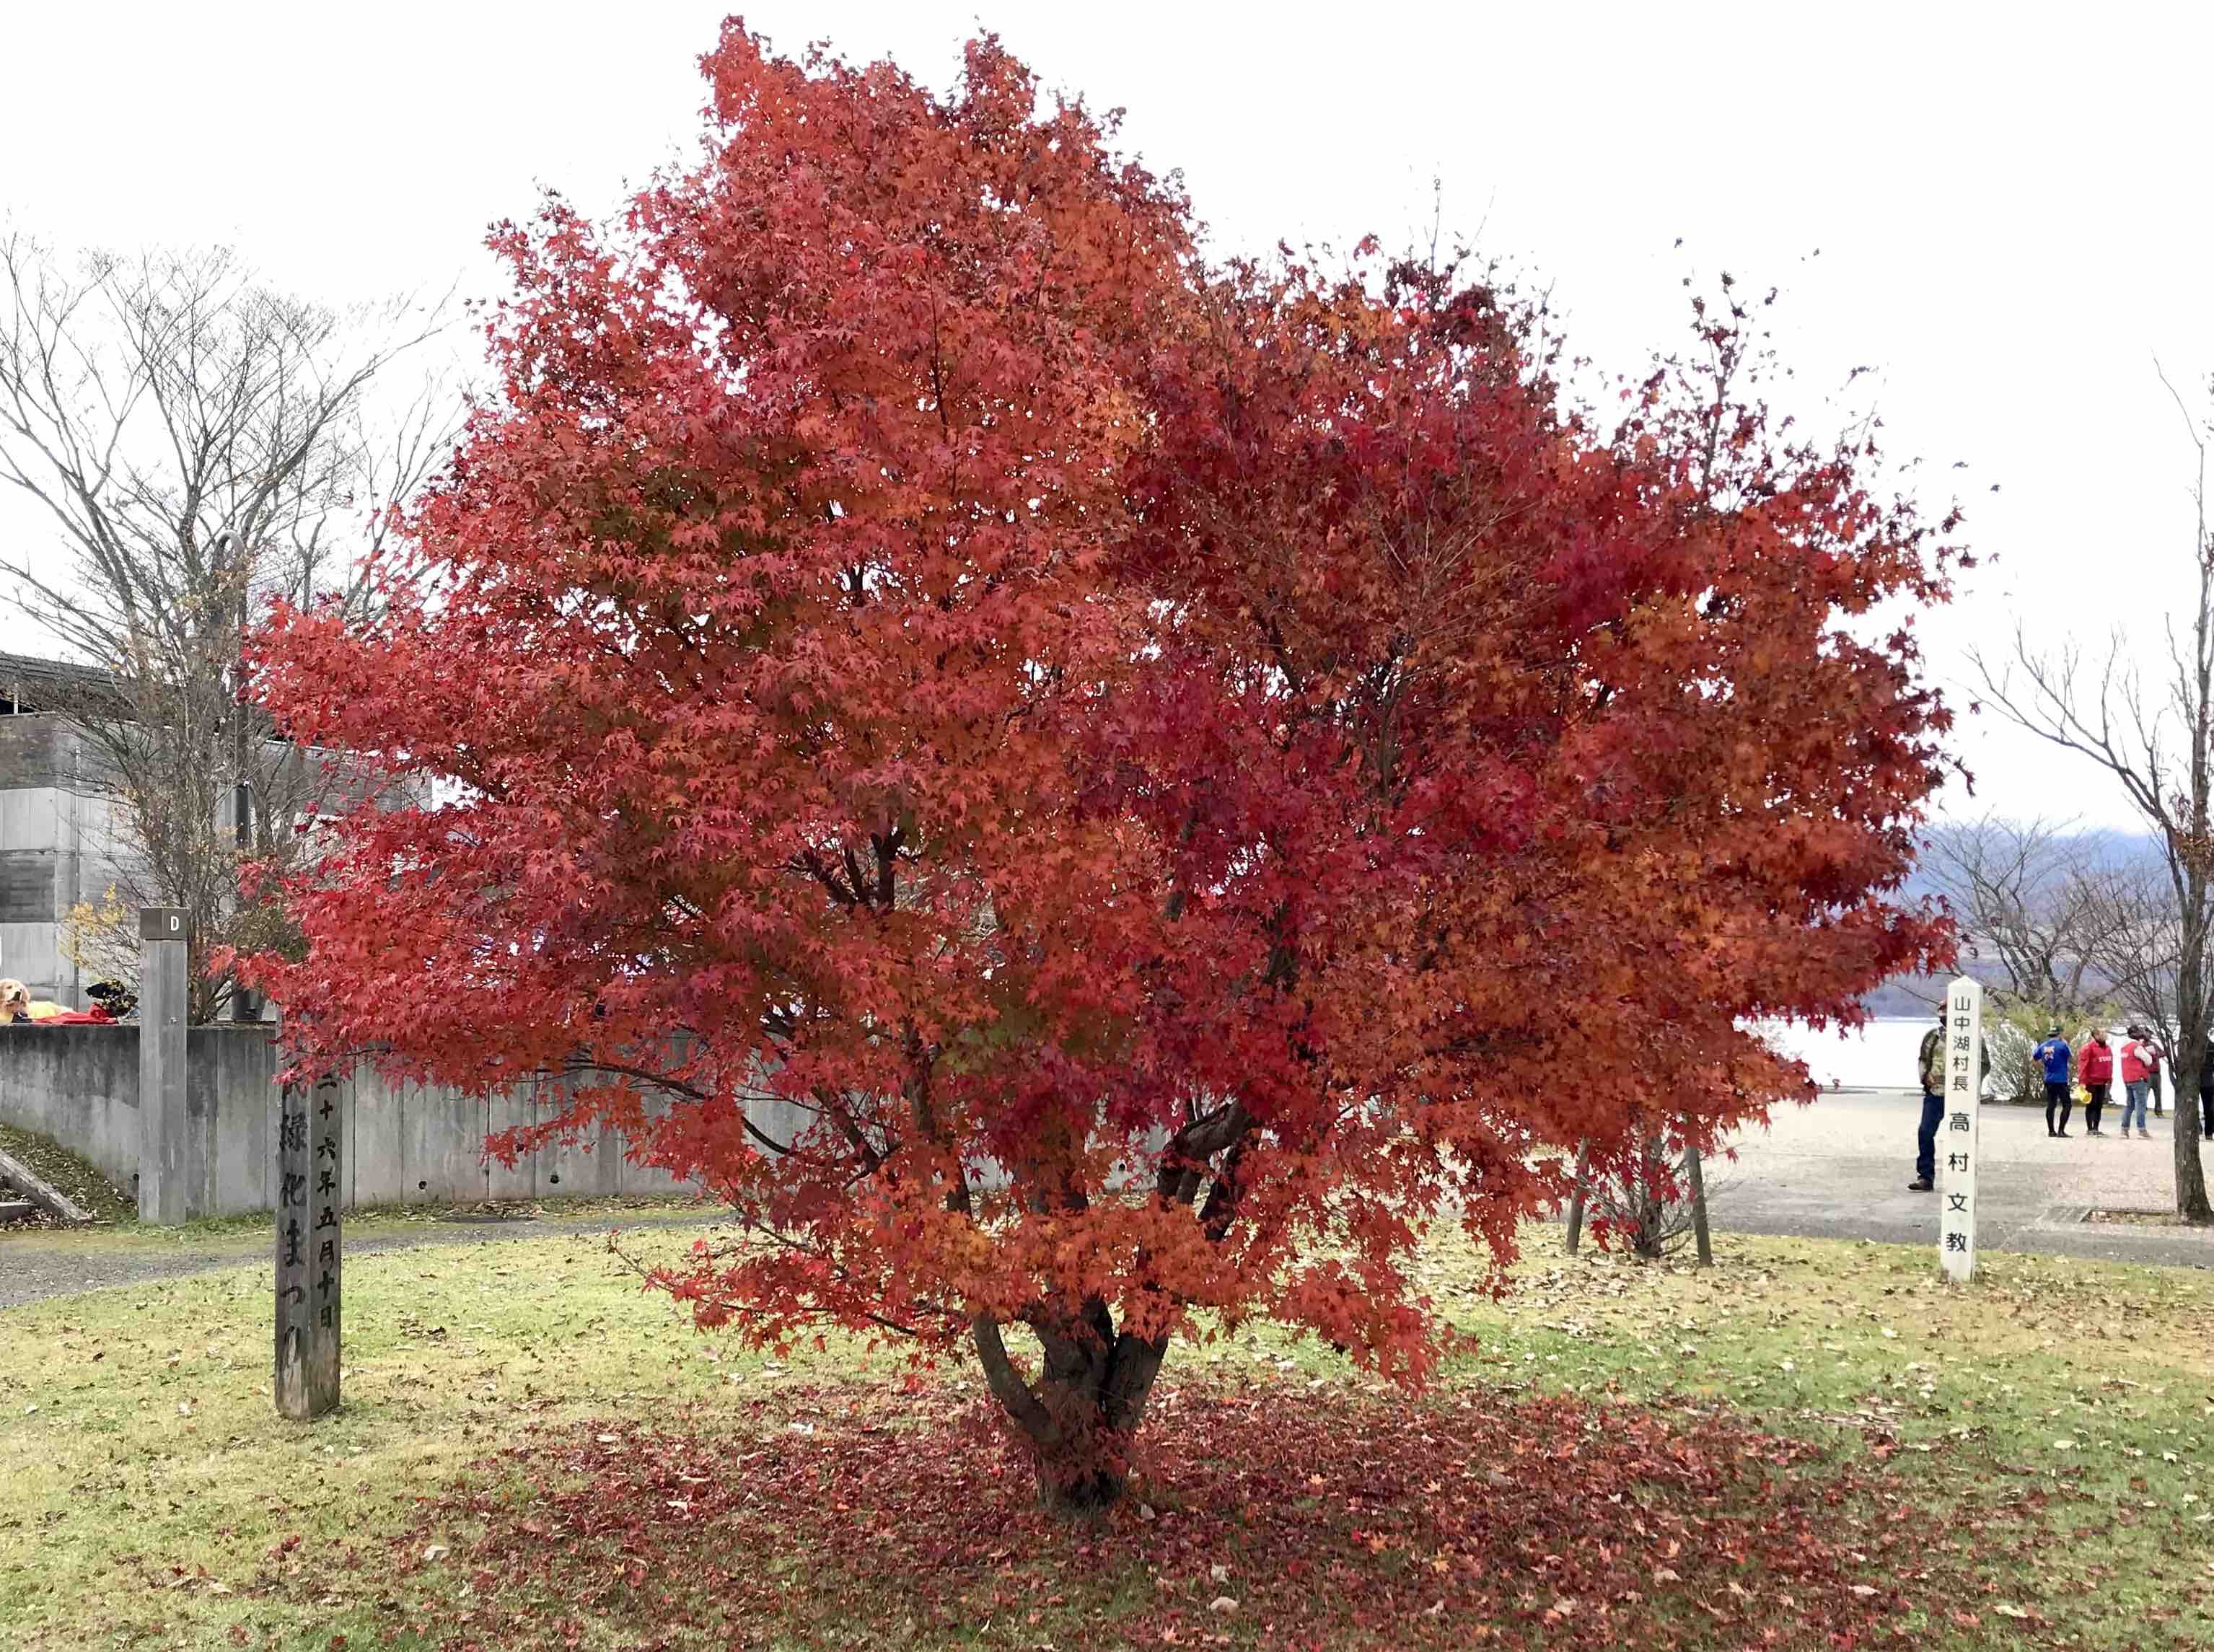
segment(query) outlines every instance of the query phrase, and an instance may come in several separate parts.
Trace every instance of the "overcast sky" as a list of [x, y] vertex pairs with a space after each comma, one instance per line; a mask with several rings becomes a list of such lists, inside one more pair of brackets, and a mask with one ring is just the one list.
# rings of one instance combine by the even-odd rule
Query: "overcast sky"
[[[1683, 274], [1728, 271], [1784, 290], [1778, 337], [1798, 371], [1799, 410], [1817, 421], [1855, 364], [1875, 369], [1850, 395], [1883, 416], [1893, 454], [1923, 456], [1921, 496], [1937, 512], [1958, 493], [1975, 548], [1997, 560], [1969, 577], [1954, 610], [1925, 623], [1936, 674], [1961, 680], [1970, 643], [2004, 644], [2016, 621], [2101, 647], [2115, 626], [2150, 660], [2188, 591], [2190, 446], [2152, 363], [2199, 394], [2214, 364], [2214, 190], [2205, 77], [2214, 48], [2210, 8], [2125, 4], [2069, 9], [1958, 5], [1295, 6], [853, 3], [750, 5], [747, 21], [791, 52], [820, 38], [856, 60], [889, 55], [933, 85], [951, 80], [965, 37], [992, 28], [1049, 83], [1126, 112], [1124, 143], [1156, 169], [1181, 168], [1218, 251], [1426, 233], [1437, 178], [1446, 227], [1550, 285], [1576, 350], [1624, 370], [1680, 338]], [[412, 289], [494, 294], [498, 278], [479, 245], [487, 222], [529, 212], [542, 185], [597, 213], [694, 140], [703, 93], [695, 66], [725, 8], [663, 0], [622, 4], [115, 5], [13, 7], [0, 30], [0, 208], [17, 227], [68, 246], [228, 242], [286, 286], [334, 301]], [[2118, 791], [2088, 766], [2008, 731], [1987, 713], [1955, 737], [1979, 789], [1950, 806], [2127, 822]], [[9, 511], [0, 532], [35, 532], [34, 519]], [[37, 647], [18, 626], [0, 624], [9, 646]]]

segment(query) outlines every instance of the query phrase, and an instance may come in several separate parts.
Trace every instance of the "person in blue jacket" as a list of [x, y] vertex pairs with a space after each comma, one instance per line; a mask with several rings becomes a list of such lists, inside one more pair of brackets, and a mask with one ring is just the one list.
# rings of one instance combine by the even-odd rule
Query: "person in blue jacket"
[[[2072, 1049], [2056, 1025], [2044, 1042], [2036, 1046], [2033, 1055], [2043, 1068], [2048, 1136], [2065, 1136], [2074, 1103], [2070, 1086]], [[2056, 1103], [2059, 1110], [2058, 1127], [2054, 1124]]]

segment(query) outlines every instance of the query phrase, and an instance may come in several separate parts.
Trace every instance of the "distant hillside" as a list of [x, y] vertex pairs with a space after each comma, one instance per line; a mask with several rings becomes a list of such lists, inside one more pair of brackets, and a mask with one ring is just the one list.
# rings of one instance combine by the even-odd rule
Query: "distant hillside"
[[[2108, 866], [2120, 866], [2144, 861], [2159, 862], [2162, 854], [2158, 838], [2149, 833], [2124, 831], [2110, 829], [2090, 829], [2068, 835], [2064, 841], [2079, 849], [2089, 861]], [[1942, 894], [1942, 881], [1926, 852], [1903, 883], [1903, 894], [1911, 900]], [[1970, 829], [1957, 823], [1939, 822], [1930, 827], [1924, 841], [1934, 843], [1949, 835], [1964, 832]]]
[[[1933, 1013], [1948, 977], [1902, 976], [1891, 977], [1861, 999], [1869, 1013], [1885, 1017], [1922, 1016]], [[2093, 828], [2067, 835], [2066, 841], [2092, 863], [2112, 867], [2160, 858], [2159, 841], [2150, 834]], [[1905, 881], [1901, 893], [1911, 901], [1942, 895], [1942, 879], [1927, 854]], [[2004, 971], [1996, 959], [1978, 956], [1973, 935], [1964, 939], [1961, 970], [1990, 986], [2004, 982]], [[1962, 825], [1941, 822], [1932, 827], [1928, 835], [1932, 841], [1969, 829]]]
[[[1952, 976], [1905, 975], [1891, 977], [1862, 998], [1862, 1003], [1871, 1014], [1881, 1017], [1927, 1017], [1933, 1014]], [[2004, 983], [2003, 971], [1994, 960], [1969, 958], [1961, 970], [1989, 987]]]

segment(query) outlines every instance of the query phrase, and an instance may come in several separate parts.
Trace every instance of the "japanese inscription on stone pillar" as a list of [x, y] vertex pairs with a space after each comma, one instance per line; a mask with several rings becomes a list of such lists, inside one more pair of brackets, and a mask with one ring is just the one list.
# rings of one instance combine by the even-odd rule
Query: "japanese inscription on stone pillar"
[[326, 1076], [312, 1086], [289, 1083], [283, 1091], [278, 1117], [276, 1216], [275, 1402], [280, 1415], [309, 1421], [336, 1409], [339, 1400], [339, 1349], [341, 1325], [340, 1164], [343, 1086], [336, 1076]]
[[1983, 1072], [1982, 988], [1979, 982], [1965, 976], [1952, 982], [1948, 990], [1945, 1035], [1945, 1105], [1936, 1147], [1941, 1198], [1940, 1263], [1945, 1279], [1962, 1283], [1972, 1278], [1975, 1251], [1975, 1206], [1979, 1153], [1979, 1104]]

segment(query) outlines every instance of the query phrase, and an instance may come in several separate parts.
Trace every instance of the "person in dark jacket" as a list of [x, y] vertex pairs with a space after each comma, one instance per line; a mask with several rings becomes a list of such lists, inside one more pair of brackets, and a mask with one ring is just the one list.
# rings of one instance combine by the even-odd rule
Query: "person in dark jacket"
[[[2214, 1038], [2211, 1038], [2203, 1059], [2199, 1082], [2201, 1121], [2205, 1139], [2214, 1141]], [[2183, 1104], [2180, 1098], [2179, 1106]]]
[[[2048, 1136], [2065, 1136], [2074, 1103], [2071, 1086], [2071, 1063], [2074, 1053], [2057, 1025], [2052, 1028], [2046, 1041], [2038, 1045], [2033, 1054], [2043, 1069]], [[2058, 1110], [2057, 1129], [2055, 1122], [2056, 1104]]]
[[1936, 1137], [1943, 1111], [1947, 1011], [1942, 1003], [1936, 1012], [1936, 1025], [1925, 1032], [1918, 1052], [1918, 1073], [1923, 1092], [1921, 1118], [1917, 1131], [1915, 1179], [1909, 1184], [1909, 1190], [1925, 1191], [1934, 1190]]
[[2078, 1072], [2088, 1095], [2084, 1111], [2085, 1135], [2101, 1136], [2100, 1115], [2110, 1098], [2110, 1088], [2114, 1074], [2114, 1052], [2105, 1028], [2092, 1028], [2079, 1054]]
[[[1910, 1190], [1930, 1191], [1935, 1189], [1936, 1139], [1945, 1108], [1945, 1088], [1948, 1062], [1948, 1010], [1941, 1002], [1936, 1013], [1936, 1025], [1925, 1033], [1919, 1048], [1918, 1073], [1923, 1089], [1922, 1117], [1917, 1133], [1917, 1148], [1915, 1179], [1908, 1184]], [[1990, 1072], [1989, 1049], [1984, 1049], [1972, 1105], [1979, 1101], [1981, 1081]]]

